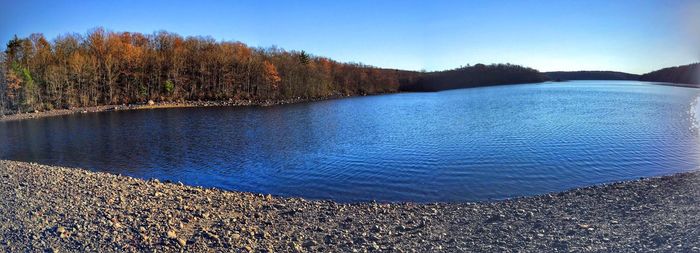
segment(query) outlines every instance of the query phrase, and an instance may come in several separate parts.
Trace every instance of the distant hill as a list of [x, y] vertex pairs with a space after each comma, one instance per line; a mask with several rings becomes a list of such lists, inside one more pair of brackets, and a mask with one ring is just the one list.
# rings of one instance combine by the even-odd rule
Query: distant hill
[[700, 63], [695, 63], [693, 64], [666, 68], [641, 75], [639, 80], [644, 81], [664, 82], [682, 84], [690, 84], [694, 87], [700, 87]]
[[506, 84], [531, 83], [543, 82], [547, 80], [546, 76], [537, 70], [517, 65], [507, 64], [493, 64], [491, 65], [477, 64], [473, 66], [469, 66], [451, 70], [425, 73], [415, 79], [400, 86], [400, 91], [436, 91], [463, 88], [486, 86]]
[[638, 75], [621, 72], [607, 71], [567, 71], [545, 72], [545, 74], [551, 81], [582, 80], [633, 80], [657, 82], [673, 83], [681, 86], [700, 87], [700, 62], [692, 64], [666, 68], [650, 72], [642, 75]]
[[555, 72], [545, 72], [549, 79], [553, 81], [581, 80], [638, 80], [640, 75], [626, 73], [622, 72], [606, 71], [557, 71]]

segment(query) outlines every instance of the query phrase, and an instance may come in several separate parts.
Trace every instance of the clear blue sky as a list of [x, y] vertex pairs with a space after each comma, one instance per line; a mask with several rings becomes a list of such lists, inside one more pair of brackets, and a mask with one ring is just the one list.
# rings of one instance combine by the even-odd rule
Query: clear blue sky
[[689, 0], [629, 1], [616, 0], [556, 1], [396, 1], [392, 0], [304, 1], [71, 1], [33, 1], [4, 1], [0, 13], [0, 40], [4, 45], [15, 34], [22, 37], [38, 31], [50, 38], [69, 32], [83, 33], [99, 25], [111, 30], [151, 33], [160, 29], [185, 35], [209, 35], [218, 40], [238, 40], [253, 46], [277, 46], [290, 50], [300, 50], [346, 62], [360, 62], [376, 66], [415, 70], [440, 70], [478, 63], [514, 63], [533, 67], [543, 71], [562, 70], [612, 70], [640, 73], [664, 67], [695, 62], [700, 59], [700, 1]]

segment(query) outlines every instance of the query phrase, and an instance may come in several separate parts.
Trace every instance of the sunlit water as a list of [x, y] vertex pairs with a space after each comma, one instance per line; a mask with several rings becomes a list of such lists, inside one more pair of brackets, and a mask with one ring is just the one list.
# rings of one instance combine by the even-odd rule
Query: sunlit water
[[696, 121], [698, 89], [654, 85], [640, 82], [604, 81], [579, 81], [575, 82], [517, 85], [456, 90], [433, 93], [410, 93], [353, 98], [271, 107], [238, 107], [167, 109], [98, 113], [4, 123], [0, 123], [0, 158], [86, 168], [144, 178], [179, 181], [185, 184], [278, 195], [344, 201], [476, 201], [539, 194], [601, 183], [693, 170], [700, 166], [700, 140]]

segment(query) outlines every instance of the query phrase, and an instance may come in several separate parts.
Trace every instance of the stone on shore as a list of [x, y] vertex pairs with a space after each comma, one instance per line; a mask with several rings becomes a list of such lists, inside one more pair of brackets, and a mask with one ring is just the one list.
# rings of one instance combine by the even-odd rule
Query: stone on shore
[[700, 245], [700, 172], [696, 172], [576, 189], [560, 193], [484, 203], [365, 203], [343, 204], [326, 201], [311, 201], [298, 198], [283, 198], [267, 195], [217, 190], [102, 173], [89, 172], [85, 170], [0, 160], [0, 252], [174, 252], [317, 252], [387, 251], [392, 252], [571, 252], [697, 252]]

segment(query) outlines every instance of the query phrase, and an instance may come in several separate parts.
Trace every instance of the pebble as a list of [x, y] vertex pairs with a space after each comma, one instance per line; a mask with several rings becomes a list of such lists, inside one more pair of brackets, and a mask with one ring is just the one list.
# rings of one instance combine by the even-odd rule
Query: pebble
[[[480, 203], [446, 203], [428, 204], [406, 203], [358, 203], [348, 204], [225, 191], [160, 183], [78, 169], [47, 166], [0, 160], [0, 224], [0, 252], [21, 252], [26, 248], [65, 251], [109, 252], [126, 251], [167, 252], [178, 251], [195, 252], [245, 251], [252, 252], [350, 252], [354, 251], [425, 252], [443, 251], [454, 252], [534, 252], [554, 248], [558, 251], [656, 251], [697, 252], [700, 242], [693, 236], [695, 216], [700, 210], [700, 172], [574, 190], [547, 196]], [[641, 194], [637, 191], [652, 183], [657, 186], [656, 190]], [[606, 219], [599, 214], [611, 217], [636, 217], [623, 223], [615, 219]], [[26, 194], [26, 188], [17, 188], [19, 184], [32, 186], [32, 194]], [[656, 233], [639, 233], [630, 229], [644, 228]], [[195, 231], [189, 239], [181, 237]]]
[[304, 247], [308, 247], [306, 248], [316, 246], [319, 244], [316, 241], [312, 240], [307, 240], [301, 245]]

